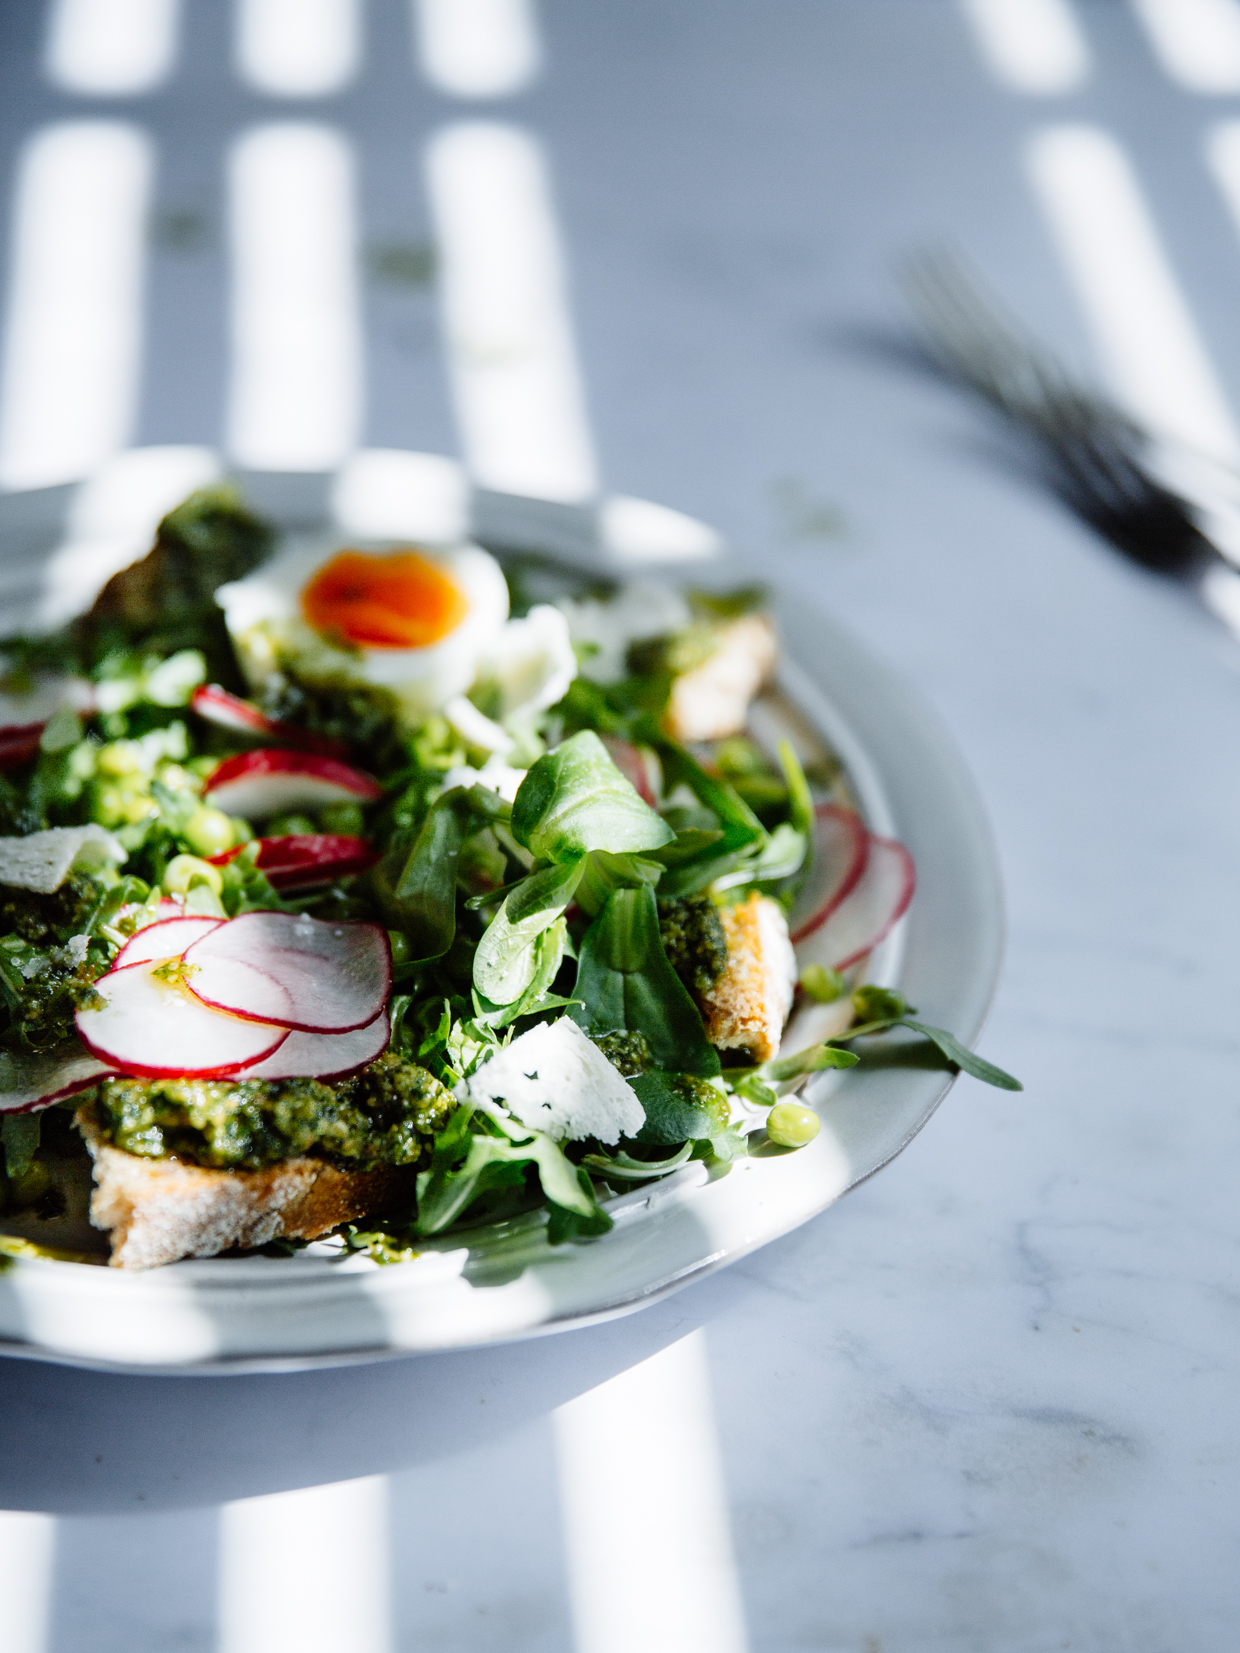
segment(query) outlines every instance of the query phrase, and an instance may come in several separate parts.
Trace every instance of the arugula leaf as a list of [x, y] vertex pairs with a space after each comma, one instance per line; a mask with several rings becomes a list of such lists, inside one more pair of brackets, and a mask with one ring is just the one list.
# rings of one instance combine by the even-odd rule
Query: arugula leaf
[[807, 1074], [830, 1068], [846, 1068], [856, 1065], [858, 1059], [855, 1053], [842, 1049], [830, 1042], [824, 1042], [807, 1048], [786, 1058], [770, 1060], [755, 1070], [760, 1080], [778, 1083]]
[[[418, 1210], [413, 1232], [424, 1234], [439, 1233], [459, 1217], [477, 1197], [495, 1188], [519, 1183], [532, 1163], [550, 1208], [549, 1239], [553, 1245], [573, 1236], [566, 1229], [586, 1235], [605, 1233], [613, 1222], [599, 1207], [588, 1176], [570, 1162], [552, 1138], [513, 1121], [477, 1114], [464, 1106], [458, 1109], [435, 1142], [430, 1170], [417, 1178]], [[573, 1215], [582, 1227], [569, 1224], [557, 1211]]]
[[936, 1045], [954, 1066], [985, 1083], [1010, 1091], [1023, 1091], [1023, 1084], [1011, 1075], [972, 1052], [948, 1031], [929, 1026], [906, 1016], [902, 1018], [899, 1024], [919, 1033]]
[[736, 851], [752, 845], [764, 846], [768, 835], [755, 814], [727, 782], [709, 774], [684, 747], [669, 738], [652, 718], [641, 722], [636, 738], [656, 749], [663, 766], [665, 781], [670, 792], [677, 784], [686, 784], [704, 807], [710, 810], [717, 820], [722, 833], [721, 848], [727, 851]]
[[585, 729], [539, 759], [528, 772], [513, 802], [511, 824], [514, 837], [542, 860], [557, 861], [572, 859], [592, 850], [627, 852], [656, 849], [672, 840], [674, 832], [644, 802], [611, 759], [597, 734]]
[[571, 900], [583, 873], [583, 862], [579, 860], [568, 865], [547, 867], [528, 876], [509, 894], [480, 941], [474, 957], [473, 980], [478, 993], [493, 1005], [508, 1005], [521, 998], [534, 981], [539, 969], [540, 955], [535, 943], [555, 924]]
[[570, 1013], [586, 1033], [638, 1032], [646, 1039], [653, 1061], [659, 1068], [711, 1078], [720, 1072], [719, 1057], [707, 1040], [700, 1013], [667, 958], [661, 938], [654, 892], [648, 884], [614, 891], [582, 940], [574, 996], [583, 1003]]

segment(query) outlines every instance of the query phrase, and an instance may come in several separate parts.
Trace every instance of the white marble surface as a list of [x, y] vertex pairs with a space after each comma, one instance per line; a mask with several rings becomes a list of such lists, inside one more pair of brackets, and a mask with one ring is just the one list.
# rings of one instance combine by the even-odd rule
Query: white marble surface
[[[609, 486], [693, 511], [857, 630], [915, 683], [954, 728], [990, 807], [1008, 882], [1011, 956], [982, 1049], [1026, 1080], [1016, 1099], [964, 1081], [905, 1156], [826, 1216], [719, 1277], [627, 1321], [519, 1349], [290, 1379], [131, 1380], [0, 1363], [0, 1505], [58, 1512], [46, 1653], [217, 1648], [218, 1500], [388, 1471], [394, 1648], [558, 1653], [574, 1647], [551, 1414], [555, 1406], [703, 1328], [748, 1644], [757, 1653], [1183, 1653], [1230, 1649], [1237, 1612], [1238, 1334], [1236, 936], [1240, 928], [1240, 646], [993, 465], [968, 414], [854, 347], [852, 330], [893, 315], [892, 261], [930, 237], [955, 239], [1060, 348], [1089, 363], [1090, 346], [1017, 163], [1023, 138], [1047, 119], [1089, 118], [1121, 136], [1136, 161], [1223, 383], [1240, 397], [1240, 247], [1199, 158], [1204, 126], [1233, 107], [1172, 86], [1117, 0], [1079, 5], [1097, 60], [1095, 82], [1067, 100], [1021, 99], [992, 80], [948, 0], [716, 0], [710, 7], [628, 0], [544, 7], [548, 78], [507, 111], [545, 135], [575, 277], [575, 307], [596, 440]], [[218, 440], [216, 243], [159, 256], [141, 440]], [[408, 163], [414, 138], [445, 113], [390, 49], [403, 7], [371, 6], [374, 92], [329, 106], [368, 146], [368, 234], [416, 238], [422, 217]], [[427, 298], [382, 287], [371, 290], [371, 441], [444, 449], [452, 440]], [[197, 56], [179, 85], [143, 107], [166, 138], [169, 203], [214, 201], [210, 132], [272, 109], [230, 88], [209, 8], [191, 8]], [[30, 124], [80, 106], [39, 87], [32, 6], [4, 13], [5, 156]], [[823, 535], [825, 505], [846, 514], [847, 537]], [[656, 1619], [642, 1645], [671, 1648]], [[621, 1433], [607, 1451], [641, 1454]]]

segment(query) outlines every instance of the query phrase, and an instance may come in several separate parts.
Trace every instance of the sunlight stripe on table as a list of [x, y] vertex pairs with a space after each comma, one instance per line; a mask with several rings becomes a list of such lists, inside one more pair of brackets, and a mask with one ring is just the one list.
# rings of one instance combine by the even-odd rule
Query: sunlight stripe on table
[[341, 90], [356, 77], [361, 53], [361, 24], [359, 0], [238, 0], [236, 15], [236, 59], [240, 76], [257, 90], [271, 95], [293, 97], [324, 96]]
[[142, 132], [120, 123], [84, 121], [44, 127], [30, 140], [19, 162], [13, 215], [12, 254], [0, 390], [0, 487], [33, 488], [79, 478], [127, 444], [134, 423], [139, 389], [145, 261], [144, 239], [152, 172], [151, 148]]
[[0, 1511], [0, 1646], [4, 1653], [46, 1653], [49, 1627], [54, 1553], [54, 1521], [49, 1515]]
[[713, 1415], [706, 1336], [698, 1330], [636, 1366], [558, 1409], [554, 1416], [561, 1503], [577, 1653], [746, 1653], [748, 1640], [732, 1544], [718, 1437]]
[[1240, 434], [1129, 162], [1116, 140], [1097, 128], [1073, 125], [1045, 129], [1034, 136], [1026, 152], [1029, 174], [1067, 272], [1119, 397], [1146, 428], [1218, 460], [1240, 459]]
[[413, 0], [414, 24], [422, 73], [440, 90], [459, 97], [497, 97], [515, 94], [530, 84], [541, 68], [541, 52], [532, 0]]
[[54, 0], [49, 12], [44, 61], [45, 72], [54, 83], [68, 91], [90, 95], [110, 96], [131, 95], [152, 90], [167, 78], [176, 56], [180, 18], [180, 0]]
[[227, 446], [235, 461], [255, 469], [302, 471], [333, 468], [356, 446], [362, 413], [362, 355], [355, 262], [355, 184], [352, 151], [335, 131], [317, 124], [279, 123], [253, 129], [237, 142], [230, 162], [233, 275], [232, 360]]
[[1240, 0], [1130, 0], [1145, 30], [1152, 48], [1168, 75], [1185, 89], [1201, 94], [1224, 94], [1240, 91]]
[[963, 8], [972, 25], [983, 56], [996, 77], [1015, 90], [1032, 95], [1062, 95], [1078, 89], [1090, 78], [1090, 55], [1087, 42], [1069, 0], [962, 0]]
[[223, 1505], [220, 1512], [218, 1653], [361, 1653], [390, 1653], [392, 1638], [388, 1488], [386, 1477], [374, 1477], [242, 1500]]
[[440, 259], [440, 294], [450, 375], [467, 466], [479, 484], [492, 489], [565, 502], [585, 500], [596, 490], [597, 474], [574, 343], [559, 239], [542, 150], [532, 138], [514, 127], [481, 122], [450, 125], [432, 139], [426, 157]]

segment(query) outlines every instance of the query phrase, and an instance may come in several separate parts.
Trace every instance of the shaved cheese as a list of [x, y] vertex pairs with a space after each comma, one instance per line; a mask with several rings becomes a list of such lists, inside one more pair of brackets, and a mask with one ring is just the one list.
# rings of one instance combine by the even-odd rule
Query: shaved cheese
[[117, 840], [100, 826], [92, 824], [83, 827], [54, 828], [21, 837], [0, 837], [0, 884], [46, 894], [56, 892], [73, 869], [92, 871], [108, 865], [119, 865], [125, 861], [128, 853]]
[[622, 1136], [634, 1136], [645, 1122], [645, 1112], [634, 1091], [592, 1041], [567, 1017], [552, 1023], [538, 1025], [495, 1054], [468, 1081], [471, 1099], [484, 1106], [501, 1104], [523, 1124], [542, 1131], [556, 1140], [593, 1138], [613, 1145]]

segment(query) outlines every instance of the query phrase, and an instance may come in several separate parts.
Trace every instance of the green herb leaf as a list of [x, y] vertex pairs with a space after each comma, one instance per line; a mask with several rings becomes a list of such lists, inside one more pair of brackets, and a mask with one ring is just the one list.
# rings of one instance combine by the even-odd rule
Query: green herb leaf
[[613, 889], [648, 884], [657, 884], [665, 869], [658, 861], [631, 854], [614, 854], [607, 851], [593, 851], [584, 858], [582, 879], [576, 893], [577, 904], [590, 916], [597, 916]]
[[676, 1154], [667, 1159], [656, 1161], [645, 1161], [634, 1158], [623, 1151], [613, 1156], [602, 1153], [585, 1155], [583, 1164], [596, 1171], [607, 1180], [638, 1181], [667, 1175], [688, 1161], [693, 1151], [693, 1143], [687, 1139]]
[[671, 1145], [693, 1140], [712, 1138], [729, 1128], [729, 1106], [727, 1096], [701, 1079], [687, 1074], [651, 1069], [629, 1081], [645, 1108], [646, 1120], [636, 1139], [640, 1144]]
[[462, 844], [474, 821], [475, 801], [467, 789], [457, 788], [442, 795], [428, 811], [411, 846], [397, 844], [370, 874], [370, 887], [388, 925], [403, 932], [410, 943], [409, 963], [425, 963], [445, 955], [455, 939], [457, 874]]
[[540, 959], [536, 941], [557, 922], [573, 897], [584, 870], [581, 860], [566, 866], [550, 866], [532, 874], [511, 892], [483, 935], [474, 956], [473, 979], [477, 992], [493, 1005], [509, 1005], [523, 997], [537, 976]]
[[39, 1147], [41, 1132], [41, 1114], [37, 1112], [6, 1114], [0, 1124], [0, 1145], [3, 1149], [4, 1164], [8, 1176], [15, 1179], [21, 1177], [29, 1168]]
[[992, 1086], [1010, 1091], [1023, 1091], [1021, 1082], [1000, 1068], [973, 1053], [948, 1031], [932, 1027], [904, 1016], [899, 1024], [921, 1034], [933, 1042], [948, 1060], [962, 1071]]
[[581, 1008], [571, 1013], [586, 1033], [637, 1032], [645, 1037], [655, 1065], [674, 1071], [710, 1078], [720, 1072], [718, 1055], [708, 1043], [699, 1011], [666, 956], [659, 929], [658, 914], [653, 889], [643, 886], [614, 891], [582, 941], [574, 997], [582, 1001]]
[[539, 858], [556, 862], [572, 859], [595, 849], [621, 853], [656, 849], [673, 840], [673, 831], [643, 801], [611, 759], [597, 735], [587, 730], [576, 734], [532, 765], [520, 787], [513, 805], [511, 825], [514, 836]]
[[778, 1083], [807, 1074], [830, 1068], [847, 1068], [855, 1065], [858, 1059], [855, 1053], [842, 1049], [832, 1043], [826, 1042], [811, 1046], [786, 1058], [768, 1061], [755, 1070], [763, 1081]]

